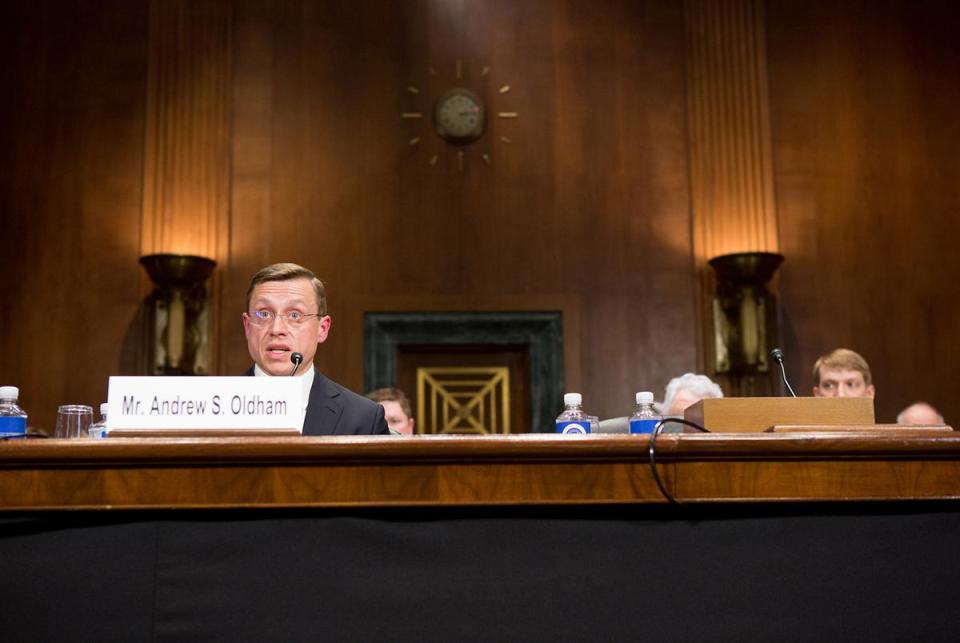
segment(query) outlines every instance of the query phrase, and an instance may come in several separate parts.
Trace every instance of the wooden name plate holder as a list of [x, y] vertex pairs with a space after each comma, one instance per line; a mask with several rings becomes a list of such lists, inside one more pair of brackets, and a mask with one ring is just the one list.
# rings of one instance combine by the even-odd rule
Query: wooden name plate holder
[[874, 407], [872, 398], [767, 397], [763, 398], [735, 398], [703, 399], [685, 410], [684, 419], [695, 423], [714, 433], [744, 433], [768, 431], [775, 427], [780, 430], [795, 426], [810, 430], [836, 430], [835, 427], [858, 427], [862, 429], [875, 427]]
[[685, 410], [684, 418], [701, 426], [713, 433], [744, 433], [763, 432], [786, 433], [819, 432], [873, 432], [894, 430], [905, 433], [923, 434], [953, 432], [953, 427], [946, 425], [916, 425], [876, 424], [872, 398], [822, 398], [810, 397], [794, 398], [779, 397], [775, 398], [737, 398], [703, 399]]

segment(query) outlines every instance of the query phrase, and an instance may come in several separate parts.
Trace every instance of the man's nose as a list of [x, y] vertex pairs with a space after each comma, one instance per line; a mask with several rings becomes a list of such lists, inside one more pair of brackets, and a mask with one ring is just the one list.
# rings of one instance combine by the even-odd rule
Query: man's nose
[[837, 397], [851, 397], [854, 395], [849, 388], [842, 385], [837, 387]]
[[287, 326], [284, 319], [278, 315], [275, 315], [271, 320], [269, 326], [269, 330], [272, 335], [284, 334], [287, 330]]

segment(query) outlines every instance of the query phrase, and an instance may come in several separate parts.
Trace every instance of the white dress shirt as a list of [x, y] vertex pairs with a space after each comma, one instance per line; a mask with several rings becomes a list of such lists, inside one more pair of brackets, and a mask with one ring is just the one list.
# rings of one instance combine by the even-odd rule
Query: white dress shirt
[[[309, 402], [309, 398], [315, 375], [316, 374], [312, 363], [308, 369], [298, 376], [301, 382], [302, 388], [302, 407], [301, 434], [305, 420], [307, 406]], [[256, 363], [254, 369], [254, 375], [258, 377], [271, 377], [271, 375], [262, 370]]]

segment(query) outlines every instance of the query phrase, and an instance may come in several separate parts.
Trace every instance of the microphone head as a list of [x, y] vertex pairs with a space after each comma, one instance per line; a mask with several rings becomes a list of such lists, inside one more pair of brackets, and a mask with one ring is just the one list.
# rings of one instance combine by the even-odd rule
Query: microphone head
[[298, 365], [302, 362], [303, 358], [302, 354], [298, 352], [293, 352], [290, 357], [291, 361], [294, 365]]
[[773, 348], [770, 353], [771, 357], [777, 361], [782, 363], [784, 355], [780, 348]]

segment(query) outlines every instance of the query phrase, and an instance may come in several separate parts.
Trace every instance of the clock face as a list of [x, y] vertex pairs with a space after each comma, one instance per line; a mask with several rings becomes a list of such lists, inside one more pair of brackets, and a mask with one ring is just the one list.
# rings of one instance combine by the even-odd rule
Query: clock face
[[483, 133], [485, 125], [485, 110], [482, 101], [478, 95], [471, 91], [457, 87], [447, 92], [438, 99], [434, 111], [434, 125], [438, 134], [449, 142], [457, 144], [466, 144], [478, 139]]

